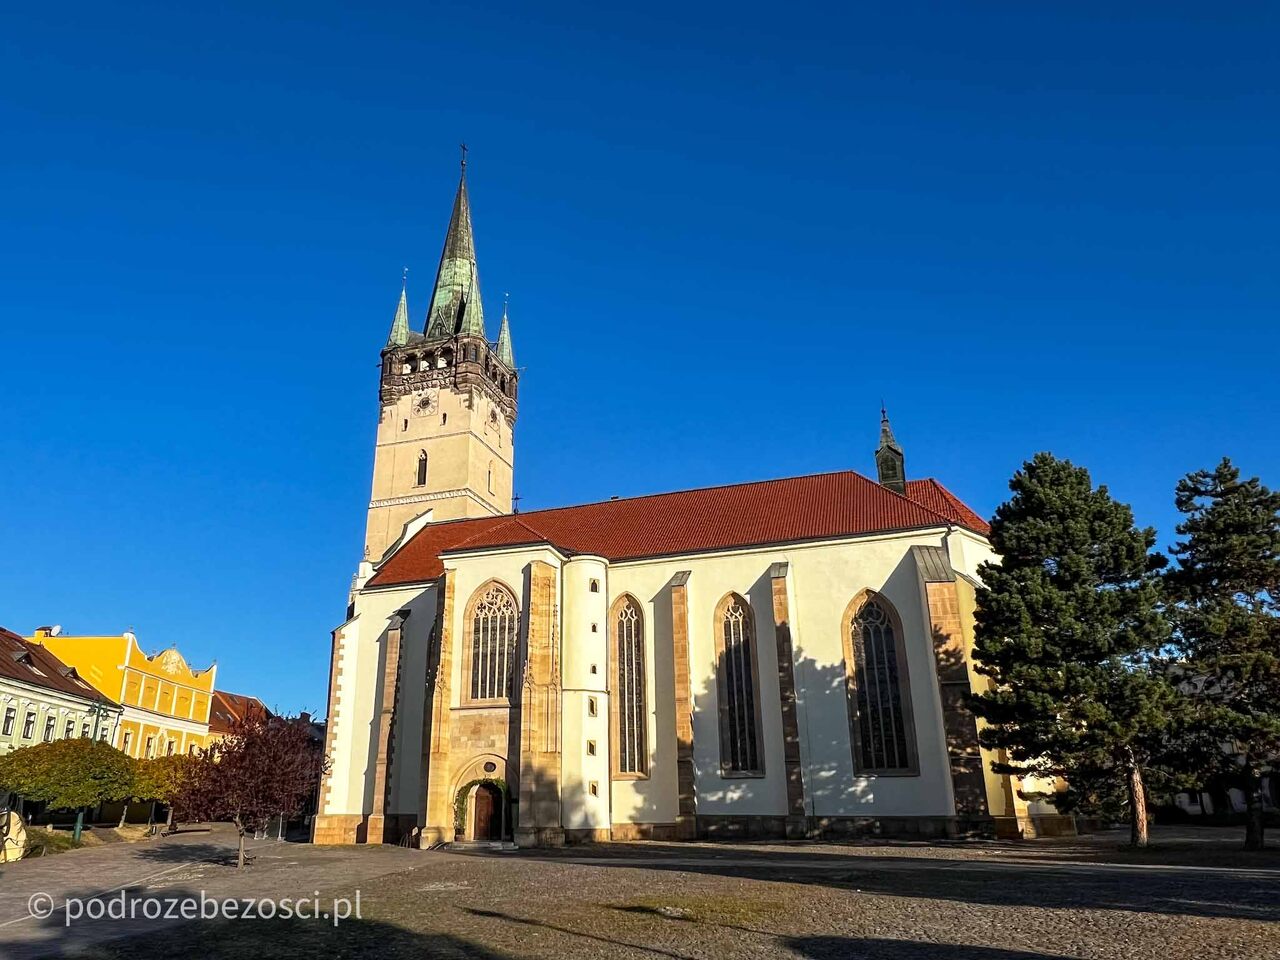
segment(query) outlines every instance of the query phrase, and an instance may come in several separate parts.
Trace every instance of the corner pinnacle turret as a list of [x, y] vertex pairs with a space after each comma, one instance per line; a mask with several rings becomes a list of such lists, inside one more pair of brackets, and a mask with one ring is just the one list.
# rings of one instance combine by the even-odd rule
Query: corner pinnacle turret
[[511, 336], [508, 314], [509, 303], [504, 300], [504, 307], [499, 337], [497, 343], [497, 350], [498, 358], [510, 368], [515, 369]]
[[407, 268], [406, 268], [402, 286], [402, 291], [395, 314], [387, 342], [387, 346], [404, 346], [409, 340], [409, 323], [407, 299]]

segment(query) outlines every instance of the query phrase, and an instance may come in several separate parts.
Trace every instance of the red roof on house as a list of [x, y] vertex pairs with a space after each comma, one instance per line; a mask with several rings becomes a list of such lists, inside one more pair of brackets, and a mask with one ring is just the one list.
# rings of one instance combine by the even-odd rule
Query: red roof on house
[[28, 640], [0, 626], [0, 676], [34, 686], [102, 703], [116, 705], [114, 701], [102, 694], [79, 676], [73, 668], [65, 664], [43, 645]]
[[209, 727], [211, 733], [226, 734], [230, 732], [235, 721], [244, 719], [251, 713], [259, 713], [263, 716], [270, 717], [270, 712], [262, 701], [255, 697], [215, 690], [210, 708]]
[[988, 524], [934, 479], [909, 482], [904, 497], [853, 471], [840, 472], [682, 491], [501, 516], [429, 523], [379, 567], [367, 586], [384, 586], [431, 580], [443, 574], [442, 553], [548, 542], [566, 554], [592, 554], [619, 561], [957, 524], [986, 536]]

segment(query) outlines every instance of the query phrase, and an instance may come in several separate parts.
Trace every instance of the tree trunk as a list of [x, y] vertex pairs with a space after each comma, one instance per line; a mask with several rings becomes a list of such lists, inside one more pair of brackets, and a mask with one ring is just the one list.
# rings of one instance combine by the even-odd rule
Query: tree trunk
[[238, 850], [237, 869], [243, 869], [245, 865], [245, 830], [238, 826]]
[[1131, 809], [1131, 846], [1137, 848], [1147, 847], [1148, 843], [1148, 825], [1145, 792], [1141, 769], [1138, 765], [1134, 764], [1130, 769], [1128, 786]]
[[170, 835], [173, 831], [173, 816], [174, 812], [173, 805], [171, 804], [167, 807], [166, 820], [166, 825], [165, 832]]
[[126, 800], [123, 805], [122, 813], [118, 825], [117, 829], [121, 829], [125, 826], [129, 804], [127, 800]]
[[1256, 771], [1249, 769], [1246, 774], [1244, 789], [1246, 808], [1246, 827], [1245, 850], [1262, 850], [1264, 846], [1264, 825], [1263, 796], [1261, 778]]
[[73, 842], [80, 843], [83, 828], [84, 812], [83, 808], [78, 808], [73, 833]]

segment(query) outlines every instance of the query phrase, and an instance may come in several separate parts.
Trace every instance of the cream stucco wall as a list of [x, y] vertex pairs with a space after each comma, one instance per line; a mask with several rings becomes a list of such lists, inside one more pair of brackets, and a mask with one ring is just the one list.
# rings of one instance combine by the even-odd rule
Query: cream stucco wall
[[[677, 571], [690, 571], [687, 585], [697, 813], [784, 816], [787, 804], [770, 569], [777, 561], [788, 563], [787, 589], [807, 813], [816, 816], [950, 816], [954, 807], [933, 652], [912, 545], [944, 547], [962, 572], [974, 571], [991, 553], [980, 538], [937, 530], [611, 564], [589, 556], [569, 560], [546, 545], [443, 556], [455, 584], [452, 631], [456, 644], [449, 693], [456, 723], [472, 709], [461, 702], [468, 601], [492, 579], [509, 586], [520, 605], [522, 648], [527, 633], [529, 564], [541, 560], [557, 571], [557, 633], [562, 643], [562, 815], [567, 828], [601, 828], [613, 823], [673, 823], [677, 814], [675, 711], [671, 582]], [[436, 610], [435, 586], [418, 586], [356, 591], [356, 617], [343, 627], [346, 648], [337, 694], [333, 782], [324, 813], [368, 813], [373, 805], [376, 740], [371, 735], [382, 696], [382, 653], [389, 618], [400, 609], [410, 611], [402, 632], [401, 701], [395, 732], [392, 812], [412, 813], [422, 810], [422, 729], [428, 641]], [[865, 776], [853, 770], [841, 629], [847, 605], [863, 590], [874, 590], [894, 605], [902, 623], [919, 764], [918, 776]], [[748, 599], [756, 627], [763, 777], [739, 778], [721, 775], [714, 611], [731, 590]], [[609, 610], [624, 593], [637, 598], [645, 619], [649, 771], [647, 777], [611, 779], [609, 752]], [[452, 769], [463, 769], [475, 758], [456, 755]], [[511, 758], [505, 744], [493, 744], [493, 754]], [[596, 698], [596, 717], [589, 717], [588, 697]], [[587, 791], [591, 782], [599, 784], [598, 798]], [[600, 593], [590, 593], [591, 580], [599, 581]], [[598, 749], [593, 757], [586, 748], [593, 739]]]
[[[609, 653], [607, 561], [600, 557], [578, 556], [564, 564], [561, 578], [563, 706], [562, 769], [562, 823], [568, 829], [602, 829], [609, 826], [610, 744]], [[594, 580], [598, 590], [590, 590]]]
[[[376, 758], [374, 723], [381, 706], [384, 650], [391, 616], [402, 610], [410, 611], [402, 633], [402, 687], [419, 693], [402, 697], [401, 720], [397, 725], [396, 756], [408, 760], [420, 751], [424, 699], [420, 691], [425, 683], [427, 642], [430, 626], [435, 618], [436, 591], [434, 585], [415, 585], [407, 587], [357, 592], [355, 616], [337, 630], [342, 634], [331, 723], [334, 727], [328, 792], [321, 813], [367, 813], [372, 810], [374, 790], [373, 769]], [[397, 762], [392, 771], [396, 799], [411, 811], [418, 802], [417, 765]]]
[[[669, 672], [652, 673], [671, 660], [669, 582], [677, 570], [688, 570], [689, 629], [698, 814], [786, 814], [786, 796], [770, 572], [773, 562], [787, 561], [795, 678], [807, 808], [813, 816], [950, 815], [954, 812], [934, 663], [910, 546], [942, 546], [942, 530], [901, 535], [611, 565], [610, 599], [626, 590], [644, 602], [647, 633], [652, 623], [651, 720], [654, 749], [649, 780], [614, 783], [614, 820], [669, 821], [675, 817], [674, 726], [655, 722], [673, 712], [674, 684]], [[858, 776], [853, 769], [845, 691], [841, 622], [849, 602], [864, 589], [876, 590], [894, 604], [903, 622], [920, 769], [918, 777]], [[714, 613], [718, 602], [732, 590], [750, 601], [757, 631], [764, 774], [762, 778], [725, 778], [720, 773]]]

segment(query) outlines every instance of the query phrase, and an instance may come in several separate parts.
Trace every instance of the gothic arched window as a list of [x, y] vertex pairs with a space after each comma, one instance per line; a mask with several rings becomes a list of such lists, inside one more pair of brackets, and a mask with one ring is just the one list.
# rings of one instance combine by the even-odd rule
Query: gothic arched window
[[425, 451], [421, 451], [417, 462], [416, 473], [416, 485], [423, 486], [427, 484], [428, 466], [428, 456]]
[[764, 765], [760, 742], [759, 682], [754, 621], [749, 604], [741, 595], [730, 593], [717, 606], [715, 621], [721, 752], [721, 770], [723, 775], [739, 776], [763, 775]]
[[843, 641], [846, 666], [846, 682], [855, 773], [911, 775], [919, 773], [902, 626], [896, 611], [883, 596], [869, 592], [851, 601], [844, 620]]
[[639, 604], [630, 595], [624, 595], [614, 605], [611, 620], [612, 633], [613, 695], [614, 773], [623, 777], [646, 776], [648, 771], [647, 732], [647, 714], [644, 622]]
[[470, 605], [470, 645], [464, 689], [470, 701], [509, 701], [511, 697], [516, 658], [519, 615], [514, 596], [504, 587], [494, 581], [478, 590]]

